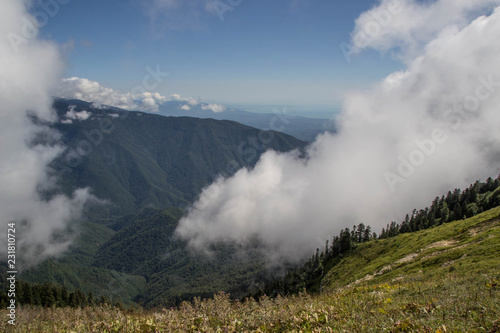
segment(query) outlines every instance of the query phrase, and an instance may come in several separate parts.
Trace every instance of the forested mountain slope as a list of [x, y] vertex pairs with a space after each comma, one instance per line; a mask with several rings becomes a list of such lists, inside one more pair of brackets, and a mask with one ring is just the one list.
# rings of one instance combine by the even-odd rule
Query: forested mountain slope
[[231, 175], [242, 167], [252, 167], [262, 153], [269, 149], [282, 152], [305, 147], [306, 143], [287, 135], [277, 132], [260, 130], [229, 121], [183, 117], [170, 117], [138, 112], [131, 112], [115, 108], [95, 108], [92, 104], [80, 101], [56, 100], [54, 105], [60, 118], [55, 128], [62, 134], [62, 141], [68, 148], [52, 165], [56, 176], [60, 179], [64, 192], [69, 193], [79, 187], [91, 187], [93, 192], [98, 198], [108, 200], [110, 204], [100, 208], [99, 216], [118, 216], [148, 207], [164, 208], [169, 206], [184, 207], [195, 199], [202, 188], [210, 183], [219, 175]]

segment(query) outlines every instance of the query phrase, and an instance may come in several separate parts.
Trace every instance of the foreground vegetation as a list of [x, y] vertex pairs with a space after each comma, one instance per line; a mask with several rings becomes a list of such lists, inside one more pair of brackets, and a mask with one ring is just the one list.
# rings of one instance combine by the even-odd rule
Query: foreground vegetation
[[[329, 332], [337, 331], [350, 332], [500, 332], [500, 206], [466, 220], [448, 223], [426, 230], [400, 235], [386, 239], [376, 239], [360, 244], [350, 252], [331, 269], [324, 273], [321, 285], [322, 292], [311, 296], [307, 293], [273, 298], [262, 296], [256, 300], [251, 298], [241, 301], [231, 300], [229, 294], [222, 292], [207, 300], [196, 299], [192, 302], [185, 302], [175, 308], [127, 311], [117, 307], [99, 306], [80, 308], [53, 308], [25, 307], [17, 310], [16, 326], [12, 327], [4, 319], [0, 324], [0, 331], [5, 332]], [[7, 310], [1, 309], [0, 314], [7, 319]]]
[[500, 297], [498, 289], [492, 286], [495, 280], [491, 276], [481, 275], [466, 276], [450, 273], [438, 281], [430, 281], [422, 274], [406, 281], [351, 287], [341, 290], [327, 292], [314, 296], [303, 294], [273, 299], [263, 296], [257, 301], [250, 299], [243, 302], [231, 301], [228, 294], [219, 293], [212, 299], [181, 304], [178, 308], [146, 312], [125, 312], [117, 308], [104, 307], [77, 309], [68, 308], [59, 309], [24, 308], [18, 311], [17, 327], [13, 328], [4, 322], [0, 326], [1, 332], [243, 332], [247, 331], [264, 332], [331, 332], [335, 331], [362, 332], [500, 332], [500, 324], [497, 320], [500, 316]]

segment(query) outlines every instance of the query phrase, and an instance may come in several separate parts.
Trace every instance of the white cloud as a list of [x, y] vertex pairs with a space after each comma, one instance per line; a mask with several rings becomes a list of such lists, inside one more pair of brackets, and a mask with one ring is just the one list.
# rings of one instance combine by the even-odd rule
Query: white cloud
[[218, 113], [226, 111], [227, 109], [224, 105], [218, 104], [204, 104], [201, 106], [202, 110], [210, 110], [215, 113]]
[[190, 97], [190, 98], [185, 99], [191, 107], [192, 106], [198, 106], [196, 105], [200, 104], [200, 99], [196, 98], [194, 98]]
[[[38, 31], [28, 29], [27, 22], [33, 21], [26, 8], [27, 1], [3, 0], [0, 6], [0, 36], [10, 36], [10, 38], [0, 38], [0, 99], [2, 103], [0, 115], [0, 130], [4, 139], [0, 144], [0, 236], [4, 245], [7, 238], [7, 223], [16, 222], [16, 237], [17, 269], [33, 264], [49, 256], [56, 255], [67, 248], [71, 239], [66, 232], [69, 221], [78, 217], [83, 206], [90, 197], [88, 190], [78, 190], [72, 198], [58, 196], [50, 200], [41, 200], [38, 189], [49, 187], [51, 182], [46, 172], [48, 164], [65, 149], [57, 141], [60, 134], [48, 128], [35, 125], [27, 116], [27, 112], [46, 122], [54, 122], [58, 119], [52, 108], [52, 96], [59, 81], [64, 66], [58, 46], [49, 42], [36, 39]], [[50, 140], [47, 144], [33, 142], [41, 132]], [[1, 261], [6, 260], [6, 247], [2, 246], [0, 250]]]
[[[128, 110], [152, 112], [159, 112], [159, 106], [169, 101], [187, 102], [180, 109], [188, 112], [193, 107], [201, 104], [201, 99], [192, 97], [183, 97], [178, 94], [173, 94], [169, 97], [163, 96], [157, 92], [147, 92], [136, 94], [129, 92], [124, 93], [118, 90], [102, 86], [99, 82], [89, 80], [84, 78], [73, 77], [63, 79], [55, 94], [58, 97], [69, 99], [77, 99], [93, 103], [94, 107], [99, 108], [103, 106], [112, 106]], [[65, 118], [82, 120], [87, 115], [88, 111], [81, 111], [84, 113], [75, 114], [74, 110], [69, 110]], [[224, 111], [226, 107], [216, 104], [205, 105], [205, 108], [217, 112]], [[89, 112], [88, 116], [92, 115]]]
[[178, 94], [172, 94], [170, 97], [171, 100], [174, 101], [180, 101], [185, 100]]
[[191, 98], [187, 98], [183, 99], [178, 97], [177, 101], [187, 101], [187, 104], [185, 104], [181, 106], [179, 106], [179, 109], [184, 111], [188, 111], [192, 110], [192, 107], [200, 105], [201, 109], [205, 111], [211, 111], [215, 113], [218, 113], [223, 112], [227, 110], [227, 107], [223, 105], [219, 104], [203, 104], [199, 99]]
[[[308, 161], [299, 158], [297, 153], [280, 154], [272, 151], [264, 154], [253, 170], [241, 170], [233, 177], [219, 180], [205, 189], [198, 200], [179, 223], [177, 234], [188, 241], [194, 248], [205, 250], [218, 241], [244, 243], [257, 237], [265, 246], [264, 252], [276, 257], [285, 257], [292, 261], [309, 256], [315, 248], [321, 246], [316, 240], [337, 234], [342, 229], [363, 222], [378, 231], [392, 220], [401, 221], [407, 212], [427, 206], [435, 197], [457, 187], [464, 187], [478, 179], [497, 176], [500, 171], [500, 64], [500, 6], [492, 15], [473, 18], [452, 29], [434, 27], [435, 34], [425, 33], [418, 37], [419, 42], [425, 44], [420, 53], [408, 61], [407, 70], [393, 74], [367, 91], [353, 91], [345, 96], [343, 111], [337, 120], [339, 131], [337, 135], [323, 134], [307, 149]], [[409, 12], [406, 17], [411, 31], [426, 30], [428, 22], [416, 8], [415, 18]], [[441, 22], [456, 21], [455, 5], [439, 12]], [[398, 37], [410, 45], [414, 43], [414, 37], [408, 32]], [[243, 159], [253, 154], [252, 145], [242, 146]], [[465, 1], [455, 1], [465, 7]], [[391, 175], [399, 177], [395, 183]]]
[[75, 111], [75, 106], [71, 106], [69, 110], [67, 112], [64, 117], [71, 120], [86, 120], [91, 117], [92, 113], [85, 110], [78, 112]]
[[484, 12], [499, 4], [499, 0], [446, 0], [428, 1], [406, 0], [381, 0], [380, 4], [360, 15], [356, 22], [352, 37], [352, 42], [355, 47], [353, 50], [355, 54], [365, 48], [371, 48], [382, 51], [387, 51], [397, 47], [401, 48], [398, 53], [402, 58], [409, 60], [413, 59], [427, 42], [435, 38], [447, 27], [453, 29], [460, 29], [466, 26], [472, 17], [479, 12]]
[[98, 82], [89, 80], [84, 78], [73, 77], [63, 79], [56, 94], [59, 97], [69, 99], [77, 99], [95, 103], [95, 106], [104, 105], [113, 106], [129, 110], [157, 112], [160, 105], [171, 99], [154, 92], [146, 92], [137, 94], [133, 94], [129, 92], [125, 93], [109, 88], [103, 86]]

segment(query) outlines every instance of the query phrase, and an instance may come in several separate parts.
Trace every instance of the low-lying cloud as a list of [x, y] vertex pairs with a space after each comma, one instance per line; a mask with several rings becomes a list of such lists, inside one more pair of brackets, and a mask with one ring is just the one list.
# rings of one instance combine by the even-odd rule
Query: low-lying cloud
[[[497, 176], [500, 170], [500, 62], [500, 7], [491, 12], [487, 5], [498, 1], [473, 2], [439, 0], [428, 5], [428, 12], [417, 10], [415, 19], [409, 12], [405, 19], [411, 28], [396, 36], [395, 31], [402, 28], [397, 23], [392, 32], [386, 28], [387, 36], [367, 46], [380, 50], [393, 50], [406, 59], [407, 69], [394, 73], [367, 91], [354, 91], [345, 95], [342, 112], [336, 121], [339, 133], [321, 135], [307, 150], [307, 159], [301, 158], [297, 152], [281, 154], [273, 151], [266, 152], [252, 170], [242, 169], [230, 178], [221, 178], [205, 189], [178, 226], [176, 233], [197, 250], [206, 250], [216, 242], [234, 242], [244, 245], [257, 238], [264, 245], [263, 253], [293, 261], [309, 256], [315, 248], [322, 246], [316, 241], [337, 234], [342, 229], [363, 222], [378, 231], [392, 220], [399, 221], [414, 208], [426, 207], [437, 196], [457, 187], [464, 187], [478, 179]], [[440, 10], [440, 24], [416, 38], [423, 46], [415, 55], [413, 30], [428, 29], [428, 20], [420, 17], [434, 16], [430, 11], [449, 4], [453, 10]], [[401, 1], [401, 5], [411, 9], [418, 5], [414, 0]], [[367, 16], [364, 12], [357, 21], [357, 28]], [[480, 10], [487, 16], [480, 16], [473, 10]]]
[[[78, 190], [69, 198], [65, 196], [56, 196], [49, 200], [41, 200], [39, 191], [55, 186], [54, 180], [47, 176], [47, 168], [50, 162], [65, 149], [59, 142], [59, 133], [50, 129], [46, 124], [57, 121], [57, 117], [52, 108], [52, 97], [59, 82], [64, 65], [57, 46], [49, 42], [36, 39], [37, 32], [31, 24], [28, 36], [26, 22], [36, 22], [26, 9], [27, 1], [4, 0], [0, 6], [0, 36], [14, 36], [13, 38], [0, 38], [0, 98], [1, 102], [0, 123], [1, 140], [0, 147], [0, 237], [6, 245], [8, 223], [16, 223], [16, 239], [17, 269], [34, 264], [48, 257], [59, 254], [66, 249], [73, 239], [68, 232], [71, 220], [78, 218], [86, 202], [91, 196], [87, 189]], [[0, 249], [1, 261], [6, 260], [7, 245]], [[33, 123], [33, 118], [38, 118], [37, 124]], [[40, 140], [42, 133], [44, 139]]]
[[215, 113], [219, 113], [222, 112], [227, 111], [227, 107], [223, 106], [225, 105], [217, 104], [203, 104], [201, 107], [202, 110], [209, 110]]

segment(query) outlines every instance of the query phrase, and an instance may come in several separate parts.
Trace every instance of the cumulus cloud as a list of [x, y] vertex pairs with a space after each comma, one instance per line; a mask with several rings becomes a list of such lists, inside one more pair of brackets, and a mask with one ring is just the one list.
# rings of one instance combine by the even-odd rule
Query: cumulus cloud
[[[178, 109], [189, 112], [192, 108], [201, 104], [202, 110], [210, 110], [214, 112], [221, 112], [226, 110], [225, 106], [218, 104], [202, 104], [201, 99], [192, 97], [183, 97], [178, 94], [173, 94], [169, 97], [163, 96], [157, 92], [146, 92], [134, 94], [130, 92], [124, 93], [118, 90], [102, 86], [99, 82], [89, 80], [84, 78], [73, 77], [63, 79], [56, 92], [55, 95], [62, 98], [71, 99], [77, 99], [93, 103], [94, 107], [111, 106], [129, 110], [151, 112], [158, 112], [161, 105], [169, 101], [186, 102]], [[76, 114], [72, 108], [61, 121], [63, 123], [71, 123], [75, 120], [84, 120], [91, 116], [91, 113], [84, 111]]]
[[171, 98], [172, 101], [180, 101], [184, 99], [178, 94], [172, 94], [170, 98]]
[[[500, 101], [500, 6], [492, 13], [482, 6], [485, 16], [472, 17], [451, 28], [442, 24], [431, 29], [437, 33], [423, 33], [417, 40], [424, 45], [403, 71], [394, 73], [367, 91], [352, 91], [345, 96], [342, 112], [336, 122], [340, 131], [336, 134], [322, 134], [307, 150], [307, 158], [301, 158], [297, 152], [282, 154], [272, 151], [266, 152], [252, 170], [242, 169], [230, 178], [221, 178], [205, 189], [178, 226], [177, 234], [197, 250], [205, 250], [216, 242], [234, 242], [244, 245], [257, 238], [264, 246], [264, 253], [293, 261], [309, 256], [319, 244], [318, 239], [326, 240], [326, 235], [336, 235], [342, 229], [363, 222], [378, 231], [392, 220], [399, 221], [413, 209], [427, 206], [435, 197], [457, 187], [464, 187], [478, 179], [497, 176], [500, 170], [500, 115], [498, 108]], [[414, 41], [411, 31], [427, 30], [428, 19], [421, 19], [420, 7], [415, 7], [416, 15], [406, 14], [410, 30], [398, 37], [405, 42], [391, 44], [400, 46], [403, 53], [411, 54]], [[453, 7], [438, 12], [443, 22], [456, 22], [457, 12]], [[451, 2], [442, 0], [425, 6], [434, 6]], [[378, 49], [390, 47], [382, 43], [373, 45]], [[465, 7], [468, 1], [455, 1]], [[469, 15], [460, 15], [463, 21]]]
[[201, 106], [202, 110], [209, 110], [215, 113], [218, 113], [226, 111], [227, 109], [224, 105], [218, 104], [204, 104]]
[[200, 104], [200, 99], [198, 98], [194, 98], [190, 97], [185, 99], [188, 103], [188, 105], [192, 106], [196, 106]]
[[[67, 248], [71, 241], [67, 231], [70, 221], [78, 217], [84, 205], [90, 197], [89, 190], [79, 190], [70, 198], [63, 196], [57, 196], [49, 200], [41, 200], [39, 193], [40, 189], [52, 186], [52, 181], [47, 175], [47, 165], [65, 149], [58, 142], [59, 134], [45, 126], [35, 124], [32, 119], [37, 118], [38, 124], [55, 122], [58, 118], [51, 108], [54, 89], [58, 84], [63, 68], [63, 63], [59, 48], [51, 43], [37, 39], [36, 21], [28, 12], [26, 8], [27, 1], [3, 0], [0, 6], [0, 35], [9, 37], [0, 39], [0, 98], [1, 102], [0, 123], [2, 138], [0, 142], [0, 213], [0, 239], [7, 240], [7, 223], [16, 222], [16, 241], [17, 269], [37, 262], [49, 256], [56, 255]], [[5, 260], [7, 247], [2, 246], [0, 250], [1, 260]]]
[[500, 2], [496, 0], [446, 0], [428, 1], [406, 0], [382, 0], [379, 5], [365, 12], [356, 20], [354, 30], [352, 34], [353, 47], [352, 52], [356, 53], [366, 48], [371, 48], [383, 51], [391, 50], [395, 47], [400, 47], [399, 51], [405, 51], [397, 54], [405, 59], [412, 60], [428, 42], [447, 29], [460, 29], [466, 26], [472, 17], [478, 13], [493, 9]]
[[157, 112], [160, 105], [171, 99], [156, 92], [147, 92], [132, 94], [131, 92], [123, 93], [117, 90], [105, 87], [98, 82], [89, 80], [84, 78], [73, 77], [63, 79], [56, 94], [59, 97], [69, 99], [78, 99], [94, 103], [95, 106], [106, 105], [131, 110]]
[[218, 113], [222, 112], [227, 111], [227, 107], [221, 104], [209, 104], [201, 103], [199, 99], [191, 98], [179, 98], [175, 100], [178, 101], [186, 101], [187, 103], [179, 106], [178, 109], [184, 111], [190, 111], [196, 106], [200, 105], [201, 110], [206, 111], [210, 111], [214, 113]]

